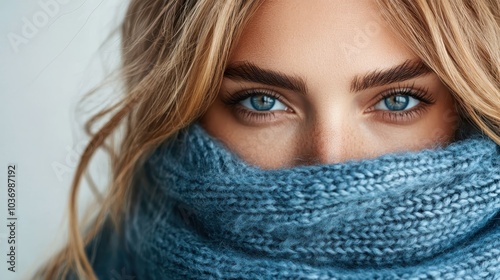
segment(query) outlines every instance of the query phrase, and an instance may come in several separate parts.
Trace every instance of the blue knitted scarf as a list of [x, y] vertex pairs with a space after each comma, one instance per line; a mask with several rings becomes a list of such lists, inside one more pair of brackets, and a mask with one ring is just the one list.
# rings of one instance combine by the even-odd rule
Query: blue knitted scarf
[[141, 202], [127, 230], [127, 239], [133, 250], [133, 266], [138, 279], [435, 279], [500, 279], [500, 148], [487, 137], [477, 136], [458, 141], [446, 147], [385, 155], [372, 159], [269, 170], [264, 170], [245, 162], [210, 135], [196, 122], [162, 144], [144, 164], [145, 180], [139, 183]]

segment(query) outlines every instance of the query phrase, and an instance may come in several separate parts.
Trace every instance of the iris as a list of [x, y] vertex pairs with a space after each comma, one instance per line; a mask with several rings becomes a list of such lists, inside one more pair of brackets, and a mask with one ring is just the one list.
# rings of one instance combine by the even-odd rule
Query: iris
[[405, 110], [410, 102], [410, 97], [408, 96], [397, 95], [395, 96], [388, 97], [384, 99], [384, 103], [388, 110], [394, 111], [398, 111]]
[[258, 111], [266, 111], [272, 109], [276, 102], [276, 99], [272, 97], [264, 95], [259, 95], [257, 96], [253, 96], [250, 98], [250, 102], [253, 108], [254, 109]]

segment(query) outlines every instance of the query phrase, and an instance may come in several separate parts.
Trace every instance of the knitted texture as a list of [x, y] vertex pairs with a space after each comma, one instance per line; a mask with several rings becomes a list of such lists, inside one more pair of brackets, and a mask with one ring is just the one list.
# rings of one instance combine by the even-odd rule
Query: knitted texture
[[164, 143], [149, 157], [144, 166], [146, 181], [140, 182], [139, 205], [127, 229], [127, 236], [135, 255], [134, 266], [139, 279], [500, 279], [500, 148], [488, 138], [476, 136], [453, 143], [447, 147], [389, 154], [372, 159], [267, 170], [248, 164], [207, 133], [199, 124], [194, 123]]

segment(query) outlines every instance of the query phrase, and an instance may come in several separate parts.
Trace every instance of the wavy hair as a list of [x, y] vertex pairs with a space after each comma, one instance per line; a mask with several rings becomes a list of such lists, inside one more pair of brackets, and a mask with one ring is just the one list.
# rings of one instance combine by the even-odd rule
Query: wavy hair
[[[133, 177], [149, 154], [166, 139], [174, 135], [202, 115], [216, 98], [229, 56], [246, 23], [263, 1], [224, 0], [131, 0], [121, 26], [122, 58], [119, 74], [124, 83], [123, 94], [119, 101], [96, 114], [88, 120], [85, 127], [91, 138], [80, 159], [72, 184], [68, 207], [69, 219], [69, 240], [66, 246], [39, 270], [36, 277], [47, 279], [63, 279], [71, 272], [81, 279], [97, 279], [85, 252], [85, 247], [100, 229], [106, 217], [110, 217], [117, 231], [127, 211], [133, 204]], [[453, 94], [464, 117], [500, 145], [500, 23], [500, 3], [496, 0], [463, 0], [445, 1], [423, 0], [376, 0], [384, 18], [405, 43], [433, 70]], [[80, 233], [77, 209], [77, 196], [80, 184], [88, 169], [91, 158], [100, 149], [107, 151], [112, 165], [112, 174], [109, 187], [99, 206], [96, 218], [86, 225], [86, 233]], [[109, 140], [121, 130], [119, 145], [112, 145]], [[94, 133], [93, 128], [104, 120], [103, 124]]]

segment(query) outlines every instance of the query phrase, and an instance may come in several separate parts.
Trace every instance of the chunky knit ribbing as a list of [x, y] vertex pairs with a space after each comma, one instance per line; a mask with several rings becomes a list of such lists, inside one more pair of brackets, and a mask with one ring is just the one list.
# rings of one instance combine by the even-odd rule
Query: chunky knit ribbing
[[493, 141], [479, 136], [460, 141], [443, 148], [386, 155], [373, 159], [334, 164], [313, 165], [274, 170], [264, 170], [246, 163], [194, 123], [155, 151], [144, 166], [149, 183], [143, 186], [142, 203], [129, 229], [128, 235], [137, 255], [138, 275], [148, 279], [427, 279], [500, 279], [500, 174], [499, 148]]

